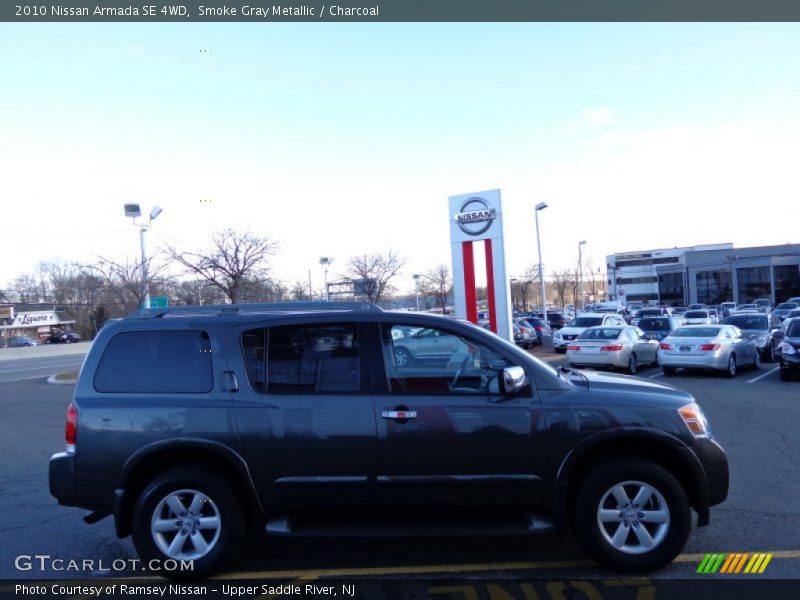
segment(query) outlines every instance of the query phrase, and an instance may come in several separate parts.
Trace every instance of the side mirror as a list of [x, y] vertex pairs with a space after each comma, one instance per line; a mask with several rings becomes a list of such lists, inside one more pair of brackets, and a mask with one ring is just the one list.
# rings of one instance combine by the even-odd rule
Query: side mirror
[[524, 388], [528, 383], [524, 369], [519, 366], [513, 366], [503, 369], [503, 392], [506, 394], [513, 394]]

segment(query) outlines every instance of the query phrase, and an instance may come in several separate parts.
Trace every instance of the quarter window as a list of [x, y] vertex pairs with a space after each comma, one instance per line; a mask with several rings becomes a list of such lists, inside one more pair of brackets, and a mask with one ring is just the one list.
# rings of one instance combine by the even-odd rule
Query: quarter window
[[242, 337], [242, 345], [248, 374], [252, 387], [257, 391], [266, 393], [355, 392], [360, 390], [360, 376], [357, 333], [355, 324], [337, 324], [333, 325], [315, 325], [283, 326], [246, 331]]
[[100, 361], [94, 380], [94, 387], [98, 392], [121, 393], [204, 393], [213, 390], [213, 375], [210, 339], [207, 331], [144, 331], [117, 334], [109, 343]]
[[514, 365], [501, 355], [483, 344], [446, 330], [431, 328], [415, 328], [404, 325], [382, 324], [381, 329], [382, 348], [388, 391], [395, 393], [447, 393], [484, 395], [501, 393], [500, 382], [503, 368]]

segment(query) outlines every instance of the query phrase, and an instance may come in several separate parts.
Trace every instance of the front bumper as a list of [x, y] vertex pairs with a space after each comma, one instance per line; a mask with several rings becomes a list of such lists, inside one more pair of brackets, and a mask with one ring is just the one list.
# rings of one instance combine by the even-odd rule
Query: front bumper
[[706, 490], [705, 499], [700, 499], [700, 505], [696, 508], [707, 508], [721, 503], [726, 499], [729, 489], [729, 469], [727, 457], [721, 446], [714, 439], [699, 439], [694, 450], [705, 472], [706, 482]]
[[782, 369], [787, 369], [796, 370], [800, 369], [800, 353], [797, 352], [793, 354], [785, 354], [781, 353], [779, 360], [780, 365]]
[[62, 452], [52, 455], [49, 462], [49, 486], [51, 495], [57, 499], [60, 505], [69, 506], [76, 506], [76, 500], [75, 457], [74, 453]]

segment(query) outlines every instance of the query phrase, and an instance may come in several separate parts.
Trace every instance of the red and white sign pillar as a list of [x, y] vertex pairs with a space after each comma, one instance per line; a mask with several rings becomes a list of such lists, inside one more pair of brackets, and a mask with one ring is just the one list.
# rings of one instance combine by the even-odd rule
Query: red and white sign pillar
[[484, 246], [488, 310], [491, 329], [503, 338], [513, 341], [511, 322], [510, 285], [506, 274], [501, 202], [499, 189], [449, 197], [449, 209], [453, 271], [455, 311], [457, 316], [477, 324], [476, 276], [474, 254], [474, 244], [481, 241]]

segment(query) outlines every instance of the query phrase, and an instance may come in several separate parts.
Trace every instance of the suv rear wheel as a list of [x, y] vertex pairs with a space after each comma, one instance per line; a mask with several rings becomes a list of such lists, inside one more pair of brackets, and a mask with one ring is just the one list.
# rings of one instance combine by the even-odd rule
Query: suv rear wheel
[[689, 535], [691, 524], [690, 506], [685, 491], [672, 474], [658, 465], [648, 461], [629, 459], [604, 464], [591, 472], [576, 499], [573, 521], [576, 536], [586, 551], [604, 566], [616, 570], [630, 572], [648, 572], [667, 565], [680, 553]]
[[224, 567], [235, 555], [243, 538], [245, 530], [242, 508], [228, 482], [214, 473], [191, 467], [179, 467], [160, 474], [149, 483], [138, 498], [133, 512], [132, 537], [135, 546], [146, 567], [155, 559], [162, 567], [169, 558], [178, 561], [194, 561], [192, 570], [163, 570], [159, 574], [172, 579], [188, 579], [203, 578]]

